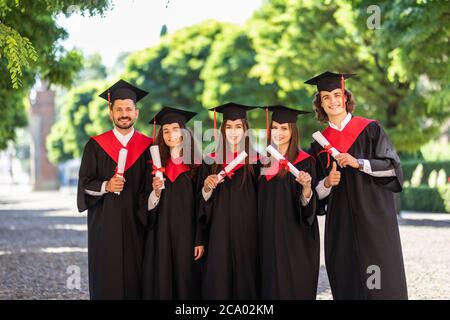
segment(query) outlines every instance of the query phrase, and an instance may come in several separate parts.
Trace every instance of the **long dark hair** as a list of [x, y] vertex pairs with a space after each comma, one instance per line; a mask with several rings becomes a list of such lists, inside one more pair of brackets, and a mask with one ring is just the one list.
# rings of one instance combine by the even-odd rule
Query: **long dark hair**
[[[225, 120], [220, 127], [221, 139], [219, 139], [219, 143], [216, 150], [216, 159], [222, 155], [222, 159], [221, 163], [217, 163], [217, 160], [213, 165], [213, 173], [217, 174], [224, 168], [223, 164], [226, 163], [227, 148], [231, 148], [226, 139], [226, 124], [228, 120]], [[249, 128], [249, 122], [245, 119], [239, 119], [242, 121], [244, 132], [244, 140], [245, 138], [244, 144], [245, 144], [244, 148], [248, 155], [245, 160], [245, 164], [243, 168], [244, 172], [240, 187], [242, 188], [248, 176], [254, 176], [255, 174], [252, 165], [250, 165], [250, 161], [249, 157], [254, 151], [250, 152], [251, 149], [249, 136], [246, 134]]]
[[[194, 178], [196, 174], [197, 168], [194, 161], [195, 157], [195, 153], [197, 150], [197, 146], [194, 139], [193, 135], [190, 129], [183, 124], [179, 123], [180, 129], [186, 129], [181, 132], [188, 132], [188, 138], [183, 133], [183, 142], [186, 138], [190, 139], [190, 146], [191, 152], [190, 159], [190, 163], [186, 164], [191, 170], [191, 178]], [[161, 160], [162, 166], [166, 166], [169, 159], [171, 158], [170, 149], [166, 144], [164, 140], [163, 133], [163, 126], [161, 126], [158, 132], [157, 136], [155, 140], [154, 145], [158, 145], [160, 153]], [[181, 151], [181, 156], [183, 156], [183, 148]]]
[[[288, 161], [292, 163], [297, 157], [300, 149], [299, 148], [299, 142], [300, 134], [297, 126], [296, 123], [288, 123], [288, 126], [291, 133], [291, 136], [288, 147], [285, 158], [286, 157]], [[279, 170], [278, 175], [282, 177], [282, 176], [286, 175], [287, 172], [285, 168], [281, 168], [283, 169]], [[268, 145], [272, 144], [271, 130], [269, 130]], [[272, 128], [273, 120], [272, 120], [270, 124], [270, 128]], [[269, 168], [270, 163], [264, 166]]]

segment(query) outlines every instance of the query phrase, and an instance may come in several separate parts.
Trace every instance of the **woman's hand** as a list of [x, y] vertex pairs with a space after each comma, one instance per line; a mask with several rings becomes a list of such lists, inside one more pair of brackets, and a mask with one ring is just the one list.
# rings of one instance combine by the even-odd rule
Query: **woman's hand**
[[305, 198], [309, 198], [311, 195], [312, 191], [311, 187], [311, 183], [312, 179], [308, 172], [300, 171], [298, 178], [295, 180], [300, 184], [301, 184], [303, 188], [302, 192]]
[[203, 256], [204, 250], [204, 246], [202, 245], [198, 246], [195, 246], [194, 249], [194, 260], [198, 260]]
[[204, 191], [208, 193], [213, 189], [215, 189], [218, 183], [218, 176], [214, 174], [215, 175], [210, 175], [205, 179], [204, 184]]
[[157, 197], [159, 198], [161, 194], [161, 189], [160, 189], [163, 185], [163, 181], [164, 183], [165, 179], [164, 180], [154, 175], [152, 184], [153, 190], [154, 190]]

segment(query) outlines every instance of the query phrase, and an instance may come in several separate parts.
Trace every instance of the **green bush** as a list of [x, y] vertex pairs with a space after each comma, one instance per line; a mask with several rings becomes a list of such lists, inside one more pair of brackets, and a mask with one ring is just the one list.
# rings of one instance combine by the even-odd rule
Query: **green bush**
[[424, 185], [416, 187], [405, 187], [401, 195], [401, 209], [404, 210], [418, 211], [429, 212], [450, 212], [450, 185], [449, 184], [436, 188], [431, 188]]
[[407, 160], [402, 162], [402, 166], [404, 178], [404, 181], [410, 181], [414, 171], [420, 163], [423, 165], [423, 176], [420, 183], [424, 184], [428, 183], [430, 173], [434, 170], [437, 172], [442, 169], [445, 171], [447, 177], [450, 176], [450, 161], [429, 161], [429, 162], [421, 160]]

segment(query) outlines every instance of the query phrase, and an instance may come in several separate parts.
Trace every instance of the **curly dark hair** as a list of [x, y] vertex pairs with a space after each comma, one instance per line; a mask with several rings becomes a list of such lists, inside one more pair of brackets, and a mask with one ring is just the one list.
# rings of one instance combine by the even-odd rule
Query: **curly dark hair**
[[[316, 115], [317, 120], [322, 123], [326, 121], [328, 121], [328, 117], [322, 106], [321, 98], [319, 92], [316, 92], [316, 93], [313, 99], [313, 109]], [[346, 101], [346, 109], [348, 113], [349, 113], [353, 112], [356, 106], [356, 103], [350, 90], [345, 89]]]

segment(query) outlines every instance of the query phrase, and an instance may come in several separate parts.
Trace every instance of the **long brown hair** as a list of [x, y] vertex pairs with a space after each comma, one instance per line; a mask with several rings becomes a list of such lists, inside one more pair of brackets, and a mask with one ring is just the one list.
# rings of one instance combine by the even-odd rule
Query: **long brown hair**
[[[213, 173], [217, 174], [224, 168], [223, 164], [226, 163], [227, 148], [231, 148], [227, 142], [226, 137], [226, 124], [228, 120], [225, 120], [220, 127], [221, 139], [219, 139], [219, 143], [216, 150], [216, 158], [222, 155], [222, 164], [215, 162], [213, 165]], [[250, 160], [249, 157], [246, 157], [245, 164], [243, 168], [244, 172], [240, 187], [242, 188], [248, 176], [254, 176], [255, 174], [253, 168], [250, 164]], [[242, 121], [244, 132], [245, 145], [244, 148], [247, 154], [251, 155], [250, 149], [251, 149], [249, 136], [246, 134], [249, 128], [249, 122], [245, 119], [239, 119]]]
[[[313, 108], [316, 114], [316, 117], [318, 121], [322, 123], [326, 121], [328, 121], [328, 117], [322, 106], [321, 98], [320, 96], [320, 92], [316, 92], [316, 93], [313, 99]], [[346, 103], [346, 109], [348, 113], [349, 113], [353, 112], [356, 106], [356, 103], [350, 90], [345, 89]]]
[[[286, 157], [288, 161], [292, 163], [297, 157], [299, 152], [299, 140], [300, 134], [297, 126], [296, 123], [288, 123], [288, 126], [291, 133], [291, 137], [290, 139], [288, 148], [286, 153]], [[285, 168], [282, 168], [278, 173], [279, 176], [284, 176], [287, 172]], [[269, 146], [272, 143], [271, 130], [269, 130], [268, 143]], [[270, 124], [270, 128], [272, 128], [273, 120], [272, 120]], [[269, 168], [270, 163], [264, 166]]]
[[[161, 126], [158, 132], [157, 136], [155, 140], [154, 145], [158, 145], [160, 152], [161, 162], [163, 166], [166, 166], [169, 159], [171, 158], [170, 149], [166, 144], [164, 140], [163, 133], [163, 126]], [[190, 129], [183, 124], [179, 123], [180, 128], [187, 130], [182, 132], [188, 133], [191, 144], [190, 143], [191, 152], [191, 156], [190, 163], [186, 164], [191, 170], [191, 178], [195, 177], [197, 167], [194, 162], [196, 149], [197, 149], [193, 135]], [[183, 156], [183, 148], [181, 151], [181, 156]], [[183, 135], [183, 139], [186, 139], [185, 135]]]

